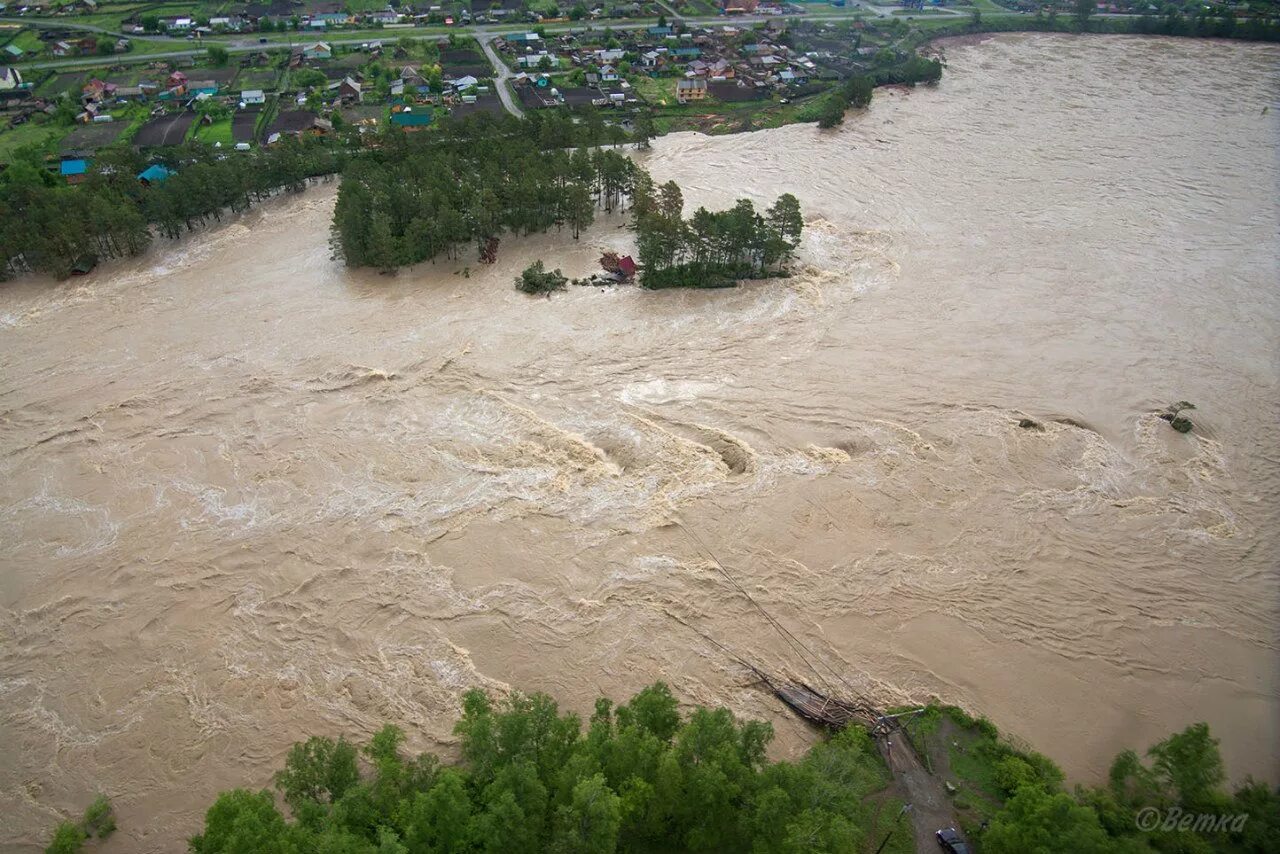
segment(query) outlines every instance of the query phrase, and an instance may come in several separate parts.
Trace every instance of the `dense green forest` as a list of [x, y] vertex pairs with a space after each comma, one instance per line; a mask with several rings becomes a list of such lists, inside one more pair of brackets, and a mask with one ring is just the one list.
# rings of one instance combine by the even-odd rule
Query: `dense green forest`
[[[621, 183], [627, 180], [630, 161], [616, 151], [602, 151], [599, 146], [624, 140], [598, 116], [579, 122], [567, 114], [554, 110], [527, 120], [483, 115], [444, 123], [431, 134], [408, 135], [388, 129], [371, 144], [351, 136], [331, 139], [289, 140], [254, 153], [222, 152], [194, 142], [168, 150], [159, 162], [175, 173], [164, 181], [146, 185], [136, 177], [153, 161], [127, 146], [99, 151], [84, 183], [70, 187], [37, 156], [19, 157], [0, 174], [0, 280], [30, 272], [65, 277], [84, 255], [104, 259], [140, 254], [157, 235], [176, 237], [278, 193], [302, 189], [308, 179], [338, 173], [350, 161], [353, 184], [345, 209], [349, 210], [362, 184], [375, 188], [390, 164], [411, 163], [424, 169], [425, 181], [445, 176], [459, 179], [452, 198], [467, 201], [465, 208], [437, 207], [426, 243], [409, 249], [402, 233], [385, 241], [384, 225], [398, 226], [399, 211], [390, 205], [404, 198], [378, 196], [377, 203], [389, 205], [372, 235], [337, 228], [339, 235], [350, 232], [349, 262], [393, 267], [445, 251], [454, 252], [476, 233], [508, 227], [525, 231], [544, 226], [548, 215], [576, 230], [590, 222], [597, 202], [609, 209], [620, 201]], [[467, 149], [502, 156], [506, 168], [538, 170], [515, 183], [520, 197], [504, 197], [509, 208], [499, 211], [476, 182], [465, 183], [447, 170], [452, 152]], [[577, 146], [594, 147], [594, 153], [559, 154]], [[532, 155], [537, 151], [553, 152], [541, 160]], [[486, 167], [485, 179], [496, 174]]]
[[[600, 698], [588, 722], [561, 712], [548, 696], [513, 694], [498, 704], [478, 690], [466, 693], [455, 733], [460, 739], [461, 763], [448, 766], [432, 754], [406, 755], [404, 732], [388, 724], [365, 745], [318, 736], [294, 745], [274, 781], [284, 805], [268, 790], [237, 789], [222, 793], [208, 810], [202, 830], [189, 841], [193, 854], [476, 854], [713, 852], [767, 854], [874, 852], [904, 854], [915, 848], [909, 830], [896, 822], [903, 804], [871, 735], [855, 726], [817, 743], [799, 760], [770, 762], [765, 754], [774, 732], [768, 723], [736, 720], [727, 710], [697, 707], [684, 716], [667, 686], [657, 682], [617, 708]], [[963, 820], [973, 809], [964, 799], [982, 800], [983, 823], [964, 828], [983, 854], [1216, 854], [1264, 854], [1280, 850], [1280, 790], [1251, 779], [1228, 794], [1218, 744], [1205, 724], [1196, 724], [1152, 746], [1143, 758], [1128, 750], [1116, 757], [1106, 784], [1067, 790], [1061, 770], [1049, 758], [1008, 745], [989, 722], [952, 707], [930, 706], [890, 739], [905, 737], [925, 760], [949, 753], [954, 807]], [[58, 854], [78, 852], [87, 836], [108, 834], [115, 824], [108, 802], [100, 797], [79, 823], [63, 823], [48, 851]]]
[[315, 738], [294, 746], [275, 782], [295, 820], [283, 818], [271, 793], [237, 790], [222, 794], [208, 812], [203, 831], [190, 842], [195, 854], [242, 852], [415, 852], [504, 854], [691, 851], [760, 852], [863, 851], [868, 845], [875, 805], [865, 798], [885, 786], [889, 777], [867, 733], [852, 729], [812, 749], [802, 761], [770, 763], [764, 754], [773, 734], [768, 723], [737, 721], [727, 710], [699, 708], [683, 719], [667, 686], [657, 683], [618, 708], [601, 698], [584, 730], [577, 715], [561, 714], [550, 697], [514, 695], [497, 707], [480, 691], [467, 693], [455, 732], [461, 738], [462, 766], [446, 767], [431, 755], [403, 756], [401, 731], [386, 726], [362, 750], [347, 741]]
[[389, 270], [439, 257], [458, 257], [469, 243], [481, 250], [503, 233], [529, 234], [554, 228], [570, 228], [575, 239], [593, 221], [598, 206], [608, 211], [626, 203], [636, 168], [630, 159], [615, 149], [542, 145], [531, 124], [517, 125], [512, 132], [496, 132], [489, 122], [460, 122], [453, 131], [424, 142], [408, 138], [350, 163], [344, 171], [333, 220], [333, 247], [348, 264]]
[[251, 155], [227, 157], [200, 145], [185, 146], [170, 155], [165, 163], [177, 172], [165, 181], [144, 186], [136, 177], [149, 163], [129, 148], [102, 152], [85, 182], [72, 187], [42, 167], [21, 160], [13, 164], [0, 176], [0, 280], [31, 271], [65, 277], [81, 256], [89, 255], [104, 259], [140, 254], [149, 246], [155, 232], [171, 238], [221, 218], [224, 212], [238, 212], [278, 192], [301, 189], [308, 178], [332, 173], [340, 169], [346, 155], [333, 146], [291, 142]]

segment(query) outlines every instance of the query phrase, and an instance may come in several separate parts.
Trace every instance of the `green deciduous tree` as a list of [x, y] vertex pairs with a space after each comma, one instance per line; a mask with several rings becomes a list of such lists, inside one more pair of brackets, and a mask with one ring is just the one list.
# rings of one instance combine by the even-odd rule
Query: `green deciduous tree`
[[285, 801], [296, 812], [302, 808], [304, 802], [330, 803], [336, 801], [359, 781], [356, 747], [343, 739], [335, 740], [315, 735], [303, 743], [295, 744], [287, 756], [284, 769], [276, 774], [275, 783], [284, 795]]
[[556, 818], [556, 828], [551, 848], [557, 854], [613, 854], [617, 848], [620, 823], [620, 798], [607, 785], [602, 774], [598, 774], [579, 782], [573, 787], [571, 801], [559, 808]]
[[818, 123], [819, 128], [828, 129], [833, 128], [843, 123], [847, 102], [841, 97], [834, 93], [825, 99], [819, 112]]
[[1036, 786], [1023, 786], [1007, 803], [1004, 809], [993, 819], [982, 837], [983, 850], [992, 854], [1055, 854], [1062, 851], [1071, 851], [1080, 854], [1104, 854], [1112, 850], [1112, 843], [1100, 823], [1096, 813], [1064, 792], [1050, 793]]
[[300, 842], [304, 837], [289, 826], [275, 806], [271, 793], [265, 790], [256, 793], [243, 789], [236, 789], [221, 794], [205, 815], [204, 832], [192, 838], [190, 845], [193, 854], [301, 854]]
[[1095, 0], [1075, 0], [1074, 10], [1076, 21], [1082, 29], [1087, 29], [1090, 17], [1093, 15], [1095, 8]]

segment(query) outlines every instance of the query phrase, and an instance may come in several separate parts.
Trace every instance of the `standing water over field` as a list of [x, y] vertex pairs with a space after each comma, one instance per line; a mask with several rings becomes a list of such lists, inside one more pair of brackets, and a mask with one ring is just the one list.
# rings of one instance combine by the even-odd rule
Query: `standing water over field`
[[[1097, 779], [1117, 749], [1146, 745], [1198, 719], [1215, 727], [1231, 773], [1280, 778], [1277, 606], [1280, 511], [1277, 140], [1277, 48], [1192, 41], [1014, 36], [949, 49], [950, 71], [938, 89], [879, 93], [872, 109], [831, 133], [807, 125], [733, 137], [670, 136], [642, 158], [657, 180], [677, 179], [694, 205], [799, 195], [809, 223], [796, 277], [727, 292], [573, 289], [548, 301], [518, 295], [511, 278], [534, 258], [582, 276], [605, 247], [627, 248], [630, 234], [605, 220], [576, 243], [565, 234], [504, 241], [495, 267], [424, 265], [391, 278], [341, 268], [326, 248], [334, 188], [325, 185], [76, 282], [12, 282], [0, 290], [0, 848], [30, 847], [102, 789], [121, 813], [114, 850], [178, 850], [219, 788], [266, 785], [291, 741], [316, 733], [364, 737], [387, 720], [405, 726], [416, 749], [448, 748], [460, 694], [468, 688], [543, 690], [582, 711], [600, 691], [619, 698], [660, 677], [684, 699], [774, 721], [778, 756], [796, 752], [814, 737], [698, 631], [775, 670], [816, 678], [712, 564], [704, 547], [853, 689], [889, 704], [937, 696], [964, 705], [1060, 761], [1075, 779]], [[1177, 435], [1153, 413], [1178, 398], [1196, 402], [1194, 434]]]

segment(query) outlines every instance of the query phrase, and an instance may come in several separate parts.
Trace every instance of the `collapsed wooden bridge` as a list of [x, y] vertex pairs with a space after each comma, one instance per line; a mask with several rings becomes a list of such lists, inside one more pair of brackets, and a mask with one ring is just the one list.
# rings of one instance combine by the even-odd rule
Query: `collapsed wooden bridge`
[[774, 676], [739, 655], [667, 609], [667, 615], [696, 633], [755, 675], [760, 682], [783, 703], [803, 718], [819, 726], [835, 731], [841, 730], [853, 724], [863, 725], [878, 733], [886, 728], [894, 716], [882, 714], [868, 701], [860, 697], [849, 699], [822, 692], [801, 681]]
[[877, 735], [884, 735], [892, 729], [898, 716], [878, 711], [868, 699], [859, 695], [847, 681], [818, 658], [810, 649], [775, 618], [744, 589], [695, 533], [681, 524], [682, 528], [707, 556], [718, 571], [750, 604], [754, 606], [807, 665], [820, 681], [833, 686], [820, 672], [819, 663], [847, 689], [845, 697], [837, 696], [838, 688], [833, 693], [823, 693], [802, 681], [774, 676], [747, 660], [668, 610], [668, 615], [699, 635], [753, 673], [784, 704], [806, 720], [833, 731], [839, 731], [853, 724], [861, 724]]
[[837, 731], [856, 723], [873, 728], [879, 726], [883, 717], [869, 706], [861, 702], [851, 702], [823, 694], [802, 683], [778, 682], [764, 677], [765, 682], [777, 697], [800, 716], [816, 724]]

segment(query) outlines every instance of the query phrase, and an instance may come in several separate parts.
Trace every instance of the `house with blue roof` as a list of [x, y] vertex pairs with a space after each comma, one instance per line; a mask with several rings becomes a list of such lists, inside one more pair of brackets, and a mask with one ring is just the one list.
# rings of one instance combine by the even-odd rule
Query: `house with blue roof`
[[68, 184], [77, 184], [85, 180], [89, 165], [89, 160], [82, 158], [64, 158], [59, 165], [59, 174], [65, 179]]
[[137, 175], [137, 179], [142, 183], [149, 186], [155, 184], [161, 183], [176, 173], [162, 164], [156, 163], [141, 172]]

